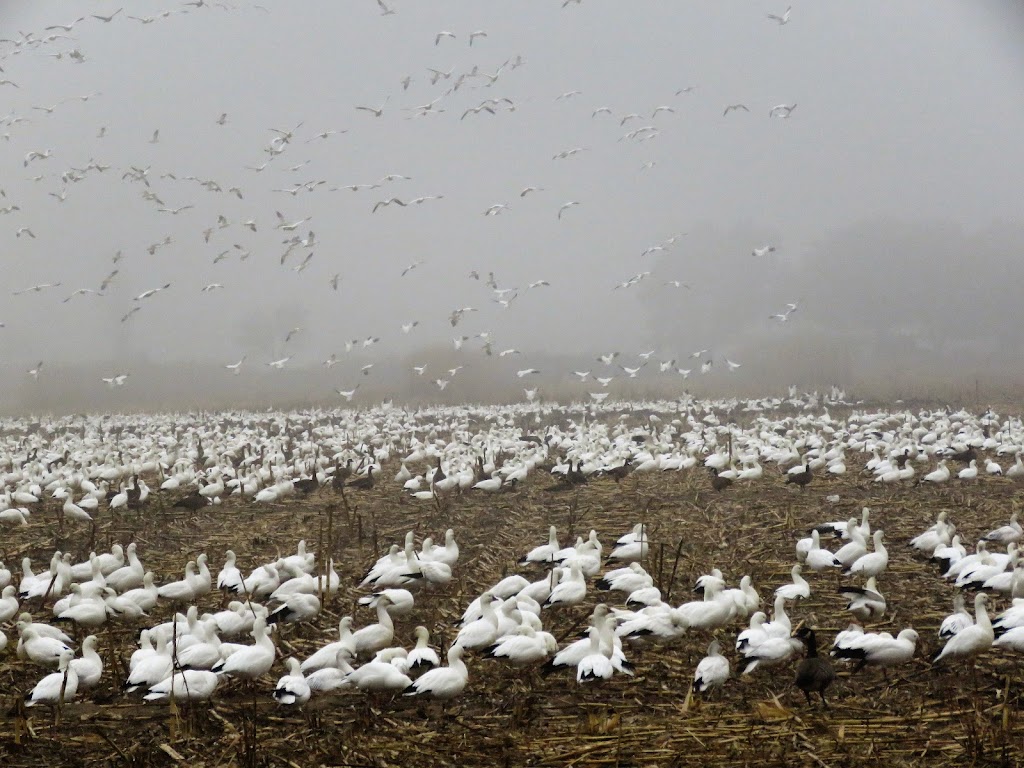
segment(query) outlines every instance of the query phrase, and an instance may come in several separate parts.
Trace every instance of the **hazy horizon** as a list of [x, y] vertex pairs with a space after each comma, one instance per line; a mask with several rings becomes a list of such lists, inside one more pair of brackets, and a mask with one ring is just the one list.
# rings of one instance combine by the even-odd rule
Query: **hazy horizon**
[[[801, 3], [783, 25], [766, 16], [784, 12], [786, 1], [685, 6], [665, 0], [636, 4], [586, 0], [580, 4], [393, 0], [386, 16], [375, 1], [165, 5], [141, 0], [106, 23], [90, 15], [117, 12], [116, 2], [78, 4], [38, 3], [7, 4], [1, 17], [0, 81], [8, 105], [0, 122], [0, 161], [5, 164], [0, 224], [8, 291], [0, 313], [0, 352], [9, 381], [0, 402], [3, 412], [163, 407], [204, 401], [277, 402], [284, 388], [315, 401], [359, 385], [357, 398], [392, 391], [415, 400], [477, 400], [534, 387], [584, 398], [601, 385], [575, 382], [571, 366], [617, 350], [616, 365], [635, 366], [654, 353], [636, 379], [594, 360], [595, 375], [616, 377], [608, 391], [777, 392], [788, 383], [809, 389], [835, 384], [869, 394], [960, 391], [979, 380], [991, 391], [1013, 392], [1024, 371], [1018, 292], [1024, 241], [1018, 178], [1024, 152], [1024, 8], [1014, 2]], [[117, 268], [105, 295], [70, 295], [78, 288], [96, 289]], [[344, 185], [376, 183], [390, 173], [409, 177], [354, 192]], [[295, 247], [282, 265], [286, 237], [310, 238], [315, 242]], [[658, 369], [666, 361], [692, 371], [689, 380]], [[309, 219], [291, 231], [276, 230], [278, 210], [287, 222]], [[99, 379], [128, 372], [124, 386], [112, 388]], [[773, 106], [795, 104], [789, 118], [768, 115]], [[132, 167], [149, 170], [145, 182], [131, 179]], [[374, 206], [393, 197], [421, 204]], [[452, 74], [431, 85], [429, 68]], [[223, 368], [246, 357], [239, 376]], [[450, 314], [474, 306], [453, 327]], [[59, 286], [10, 295], [47, 282]], [[284, 371], [266, 366], [288, 356]], [[38, 380], [25, 373], [42, 360]]]

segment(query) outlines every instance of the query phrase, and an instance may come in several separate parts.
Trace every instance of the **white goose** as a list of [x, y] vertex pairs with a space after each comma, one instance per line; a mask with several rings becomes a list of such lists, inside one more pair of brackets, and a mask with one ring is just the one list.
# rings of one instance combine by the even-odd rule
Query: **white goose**
[[32, 690], [25, 697], [25, 706], [29, 707], [44, 704], [52, 706], [71, 701], [75, 698], [78, 688], [78, 676], [71, 665], [74, 655], [73, 651], [67, 649], [58, 655], [58, 671], [50, 674], [41, 679]]
[[970, 626], [966, 627], [949, 639], [941, 651], [934, 659], [933, 663], [937, 663], [946, 657], [970, 657], [978, 654], [992, 646], [994, 639], [994, 632], [985, 605], [988, 598], [983, 592], [975, 596], [975, 622]]
[[275, 657], [275, 648], [273, 642], [267, 634], [267, 623], [262, 617], [254, 621], [252, 634], [255, 641], [254, 645], [244, 647], [233, 653], [221, 662], [214, 666], [212, 671], [251, 681], [262, 676], [271, 670]]
[[465, 649], [460, 645], [454, 643], [447, 653], [448, 666], [429, 670], [412, 683], [406, 690], [406, 695], [427, 695], [440, 700], [449, 700], [459, 695], [464, 689], [468, 681], [468, 670], [462, 659]]
[[150, 687], [149, 691], [143, 698], [147, 701], [152, 701], [172, 698], [177, 701], [192, 700], [207, 700], [214, 694], [219, 682], [219, 677], [216, 673], [206, 670], [190, 669], [176, 672]]
[[709, 644], [706, 657], [699, 662], [694, 674], [693, 688], [694, 692], [706, 692], [709, 688], [723, 684], [730, 676], [730, 663], [720, 652], [720, 643], [715, 639]]
[[311, 689], [301, 670], [299, 661], [292, 656], [284, 660], [289, 672], [279, 679], [275, 688], [273, 695], [278, 702], [285, 705], [302, 704], [308, 701], [311, 696]]

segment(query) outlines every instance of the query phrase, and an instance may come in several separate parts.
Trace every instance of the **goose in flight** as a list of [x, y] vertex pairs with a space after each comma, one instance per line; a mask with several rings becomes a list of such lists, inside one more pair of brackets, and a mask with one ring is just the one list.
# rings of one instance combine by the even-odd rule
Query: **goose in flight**
[[382, 201], [378, 201], [373, 207], [372, 212], [375, 213], [379, 208], [383, 206], [387, 206], [392, 204], [396, 204], [402, 207], [406, 207], [407, 203], [404, 202], [398, 198], [394, 197]]
[[160, 287], [147, 290], [134, 297], [134, 301], [141, 301], [171, 287], [171, 283], [167, 283]]
[[469, 46], [472, 46], [475, 38], [482, 37], [488, 37], [487, 32], [483, 30], [477, 30], [469, 34]]
[[563, 212], [572, 207], [581, 204], [577, 201], [569, 201], [561, 206], [556, 217], [560, 220]]
[[345, 398], [346, 402], [351, 402], [355, 394], [358, 389], [359, 385], [357, 384], [353, 389], [345, 391], [346, 390], [336, 389], [338, 395]]
[[43, 367], [43, 361], [39, 361], [36, 366], [32, 369], [28, 370], [27, 372], [34, 380], [38, 380], [39, 374]]
[[743, 104], [735, 104], [731, 105], [727, 105], [723, 112], [723, 116], [729, 115], [729, 112], [742, 109], [743, 111], [747, 112], [751, 111]]
[[499, 214], [504, 211], [509, 209], [509, 206], [506, 204], [494, 204], [487, 209], [484, 213], [485, 216], [494, 216]]
[[38, 293], [46, 289], [61, 286], [60, 282], [53, 284], [45, 283], [32, 286], [24, 289], [12, 291], [12, 295], [21, 295], [25, 293], [32, 292]]
[[603, 113], [612, 114], [611, 108], [603, 106], [594, 110], [592, 114], [592, 118], [598, 115]]
[[72, 31], [74, 26], [85, 19], [84, 16], [76, 19], [69, 24], [66, 25], [58, 24], [45, 27], [43, 31], [58, 30], [68, 32]]
[[377, 4], [381, 9], [381, 16], [396, 15], [396, 11], [385, 4], [383, 0], [377, 0]]
[[95, 14], [92, 15], [92, 18], [99, 20], [105, 23], [109, 23], [119, 14], [124, 10], [123, 7], [108, 16], [104, 16]]
[[411, 332], [415, 328], [419, 325], [419, 321], [414, 321], [410, 323], [402, 324], [401, 328], [403, 333], [407, 334]]
[[293, 327], [287, 334], [285, 340], [286, 344], [297, 334], [304, 329], [301, 327]]
[[111, 388], [123, 386], [129, 375], [130, 374], [118, 374], [112, 377], [103, 377], [102, 380], [105, 383]]
[[456, 35], [449, 31], [443, 30], [438, 32], [435, 38], [435, 46], [437, 46], [442, 38], [450, 38], [454, 40], [456, 37]]
[[574, 96], [581, 95], [582, 92], [578, 90], [571, 90], [563, 93], [555, 97], [555, 101], [568, 99]]
[[766, 14], [766, 18], [777, 22], [779, 26], [787, 24], [790, 20], [792, 7], [788, 6], [784, 13], [780, 16], [775, 14]]
[[520, 193], [519, 197], [524, 197], [531, 192], [540, 191], [544, 191], [544, 188], [537, 187], [533, 186], [526, 186]]
[[541, 373], [540, 369], [530, 368], [528, 369], [519, 370], [516, 374], [518, 378], [522, 378], [528, 375], [532, 375]]
[[274, 228], [289, 232], [294, 231], [305, 222], [311, 220], [312, 216], [310, 216], [294, 222], [288, 223], [284, 217], [279, 211], [275, 211], [279, 224]]
[[685, 288], [689, 290], [692, 287], [688, 284], [677, 280], [671, 280], [664, 283], [666, 286], [670, 286], [676, 288]]
[[168, 208], [164, 207], [158, 208], [158, 212], [164, 212], [176, 215], [186, 210], [194, 208], [194, 205], [186, 205], [176, 208]]
[[266, 365], [278, 369], [283, 369], [284, 365], [291, 359], [291, 356], [289, 356], [273, 361], [267, 362]]
[[240, 372], [242, 366], [246, 359], [246, 356], [243, 356], [238, 362], [231, 364], [226, 364], [224, 367], [229, 370], [231, 370], [234, 375], [238, 375]]
[[359, 110], [371, 112], [376, 117], [381, 117], [385, 106], [389, 100], [391, 96], [387, 96], [384, 101], [379, 108], [368, 107], [364, 106], [356, 106], [355, 108]]
[[34, 239], [36, 239], [35, 235], [29, 227], [21, 227], [16, 230], [16, 237], [20, 238], [23, 233]]
[[329, 281], [329, 283], [334, 291], [337, 291], [341, 279], [340, 277], [340, 273], [335, 273]]
[[62, 300], [62, 303], [67, 303], [72, 300], [75, 296], [80, 295], [87, 294], [93, 294], [98, 296], [102, 296], [103, 294], [99, 292], [92, 289], [86, 288], [80, 288], [72, 292], [69, 296]]
[[788, 118], [798, 105], [794, 102], [792, 105], [782, 104], [777, 105], [771, 108], [769, 115], [769, 117], [778, 117], [784, 119]]
[[50, 147], [42, 152], [34, 150], [28, 152], [24, 157], [23, 167], [25, 167], [34, 160], [41, 159], [46, 159], [51, 158], [53, 151]]
[[775, 246], [770, 244], [760, 247], [755, 247], [752, 252], [752, 255], [756, 257], [762, 257], [768, 254], [776, 251]]
[[739, 369], [741, 366], [741, 364], [732, 361], [727, 358], [726, 357], [725, 361], [727, 365], [730, 372]]
[[422, 260], [412, 263], [403, 269], [400, 276], [403, 277], [407, 274], [415, 269], [424, 263]]

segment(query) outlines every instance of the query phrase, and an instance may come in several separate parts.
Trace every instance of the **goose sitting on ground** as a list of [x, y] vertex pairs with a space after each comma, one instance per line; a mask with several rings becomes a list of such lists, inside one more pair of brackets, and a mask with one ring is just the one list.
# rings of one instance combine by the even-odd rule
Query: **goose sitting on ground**
[[218, 685], [219, 678], [216, 673], [205, 670], [190, 669], [177, 672], [152, 686], [143, 698], [147, 701], [152, 701], [172, 698], [177, 701], [192, 700], [207, 700], [212, 696]]
[[986, 541], [1007, 544], [1019, 542], [1024, 534], [1024, 529], [1018, 521], [1018, 513], [1014, 512], [1011, 516], [1008, 525], [1002, 526], [988, 532], [983, 538]]
[[276, 653], [274, 645], [267, 633], [267, 623], [262, 617], [254, 621], [252, 634], [255, 641], [253, 645], [245, 646], [214, 666], [211, 671], [250, 681], [254, 680], [269, 672], [273, 664]]
[[302, 704], [308, 701], [311, 695], [311, 690], [301, 670], [299, 661], [293, 657], [289, 657], [284, 661], [289, 672], [278, 680], [273, 695], [278, 702], [285, 705]]
[[873, 532], [874, 551], [859, 558], [851, 565], [843, 571], [844, 575], [862, 575], [866, 577], [877, 576], [887, 569], [888, 561], [888, 553], [883, 544], [883, 533], [880, 529]]
[[440, 666], [440, 660], [436, 651], [429, 646], [429, 633], [426, 627], [421, 626], [417, 626], [414, 631], [417, 640], [415, 648], [408, 653], [407, 660], [408, 666], [410, 670], [414, 670], [421, 666], [428, 668]]

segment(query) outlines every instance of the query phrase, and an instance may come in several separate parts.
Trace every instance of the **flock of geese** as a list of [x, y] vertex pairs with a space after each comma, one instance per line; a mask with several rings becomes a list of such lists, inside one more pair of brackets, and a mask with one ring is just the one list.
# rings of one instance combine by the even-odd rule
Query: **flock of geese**
[[[919, 633], [908, 625], [895, 634], [863, 628], [893, 610], [885, 596], [889, 559], [886, 538], [865, 507], [860, 518], [822, 522], [795, 543], [791, 582], [759, 588], [749, 576], [710, 569], [695, 581], [696, 600], [669, 604], [646, 569], [651, 543], [642, 522], [607, 545], [595, 531], [565, 543], [554, 526], [535, 548], [507, 555], [519, 568], [470, 601], [451, 636], [444, 665], [425, 625], [415, 626], [416, 647], [395, 645], [395, 621], [414, 621], [421, 591], [444, 591], [456, 569], [475, 567], [461, 558], [456, 529], [418, 543], [413, 531], [360, 574], [338, 572], [299, 542], [296, 552], [244, 571], [231, 550], [216, 576], [204, 552], [185, 563], [183, 579], [159, 584], [133, 541], [75, 563], [70, 553], [54, 552], [43, 572], [24, 556], [19, 576], [0, 563], [0, 626], [14, 620], [17, 656], [55, 670], [26, 691], [27, 705], [69, 702], [103, 679], [101, 631], [108, 621], [145, 624], [122, 687], [150, 699], [209, 699], [228, 678], [252, 682], [270, 675], [279, 657], [274, 634], [286, 625], [316, 623], [325, 597], [346, 584], [365, 590], [358, 603], [376, 614], [375, 624], [344, 616], [334, 638], [304, 659], [288, 658], [273, 695], [283, 704], [302, 704], [315, 694], [345, 688], [452, 699], [465, 691], [474, 659], [490, 658], [550, 675], [566, 669], [582, 684], [634, 673], [633, 648], [701, 633], [709, 636], [708, 656], [697, 665], [692, 685], [699, 693], [727, 683], [733, 666], [723, 652], [723, 632], [736, 631], [734, 649], [744, 676], [803, 657], [795, 681], [803, 693], [824, 695], [836, 675], [827, 657], [819, 655], [815, 627], [789, 616], [813, 591], [808, 576], [838, 569], [846, 578], [838, 591], [855, 623], [835, 637], [829, 655], [856, 665], [889, 668], [912, 662], [918, 649]], [[859, 471], [866, 484], [919, 481], [921, 493], [931, 484], [982, 482], [979, 477], [914, 471], [914, 465], [1005, 465], [999, 457], [1014, 456], [1004, 474], [1019, 480], [1024, 423], [995, 413], [854, 411], [839, 419], [809, 393], [800, 397], [736, 401], [650, 402], [631, 414], [592, 405], [406, 409], [384, 406], [367, 411], [155, 416], [70, 417], [37, 423], [7, 419], [3, 433], [4, 524], [73, 526], [123, 508], [144, 509], [153, 495], [214, 515], [224, 497], [234, 495], [255, 506], [316, 493], [391, 493], [440, 504], [449, 493], [514, 492], [521, 483], [545, 483], [552, 493], [594, 482], [628, 482], [630, 474], [706, 471], [710, 481], [734, 472], [734, 483], [776, 482], [802, 475], [799, 494], [816, 476]], [[996, 647], [1024, 652], [1024, 563], [1017, 548], [1024, 532], [1015, 512], [1006, 524], [977, 536], [974, 553], [963, 542], [974, 521], [945, 512], [908, 544], [958, 590], [955, 609], [938, 630], [943, 646], [934, 663], [953, 664]], [[585, 636], [561, 647], [551, 631], [556, 616], [573, 610], [590, 610]], [[200, 615], [197, 602], [218, 589], [232, 599], [224, 610]], [[148, 625], [146, 618], [163, 603], [186, 609], [164, 624]], [[1014, 602], [993, 621], [988, 608], [1002, 595]], [[91, 634], [79, 644], [56, 621]], [[959, 590], [977, 590], [971, 615]], [[400, 467], [393, 477], [383, 477], [387, 464]], [[55, 624], [38, 620], [49, 611]], [[9, 642], [0, 631], [0, 652]]]
[[[239, 160], [228, 178], [214, 178], [187, 163], [160, 168], [160, 146], [176, 139], [177, 125], [146, 130], [141, 146], [129, 154], [130, 138], [122, 126], [93, 124], [76, 111], [84, 104], [114, 98], [96, 90], [74, 95], [65, 88], [40, 105], [18, 83], [69, 67], [86, 71], [106, 52], [93, 35], [147, 38], [156, 28], [178, 27], [186, 37], [190, 26], [227, 13], [255, 24], [262, 15], [293, 10], [251, 3], [197, 1], [138, 17], [121, 8], [105, 14], [92, 13], [0, 39], [0, 82], [15, 104], [0, 120], [4, 151], [28, 183], [1, 189], [3, 223], [15, 234], [19, 249], [43, 266], [48, 233], [37, 222], [77, 214], [78, 200], [114, 199], [98, 185], [121, 184], [148, 209], [133, 218], [153, 231], [149, 244], [113, 243], [90, 284], [74, 286], [51, 265], [45, 279], [11, 290], [41, 313], [49, 299], [95, 324], [106, 314], [110, 334], [144, 324], [171, 301], [201, 306], [229, 295], [245, 280], [233, 280], [225, 261], [241, 270], [258, 270], [284, 293], [301, 275], [303, 307], [315, 308], [308, 295], [322, 290], [324, 305], [357, 279], [356, 271], [325, 254], [343, 249], [315, 223], [336, 214], [338, 195], [377, 195], [365, 204], [366, 215], [392, 232], [405, 209], [458, 204], [472, 192], [443, 193], [436, 187], [443, 168], [433, 167], [434, 180], [391, 172], [357, 183], [333, 177], [326, 157], [310, 154], [326, 142], [337, 145], [379, 138], [362, 134], [363, 121], [393, 118], [451, 120], [453, 133], [475, 120], [505, 120], [536, 113], [534, 98], [517, 101], [499, 92], [507, 83], [513, 90], [529, 62], [519, 55], [488, 65], [467, 62], [427, 68], [395, 79], [395, 91], [374, 106], [355, 104], [333, 117], [337, 127], [314, 126], [312, 117], [239, 139], [231, 113], [218, 109], [209, 115], [208, 132], [188, 132], [209, 151], [226, 154], [225, 144], [248, 147], [248, 161]], [[337, 316], [310, 318], [304, 326], [274, 328], [267, 343], [222, 351], [225, 374], [345, 363], [335, 391], [348, 402], [374, 386], [373, 366], [412, 340], [425, 358], [430, 347], [463, 350], [459, 365], [412, 361], [418, 395], [448, 397], [459, 390], [458, 371], [478, 365], [523, 385], [529, 398], [536, 394], [538, 380], [577, 382], [568, 371], [555, 371], [525, 362], [528, 354], [501, 340], [516, 331], [511, 319], [524, 304], [532, 314], [554, 284], [541, 276], [501, 278], [467, 264], [460, 277], [458, 307], [437, 306], [431, 318], [406, 318], [343, 341], [337, 349], [320, 348], [310, 357], [304, 342], [320, 321], [338, 323]], [[610, 385], [625, 392], [640, 372], [674, 388], [690, 376], [737, 372], [743, 364], [725, 356], [730, 347], [725, 339], [711, 339], [720, 349], [614, 352], [607, 363], [576, 373], [580, 394], [603, 400]], [[614, 111], [606, 105], [582, 110], [589, 127], [606, 126], [607, 148], [648, 147], [703, 96], [695, 85], [672, 86], [662, 103]], [[556, 177], [508, 188], [508, 199], [480, 205], [479, 214], [490, 219], [546, 210], [552, 221], [567, 229], [588, 202], [581, 189], [559, 190]], [[500, 36], [479, 30], [423, 32], [431, 55], [454, 56], [455, 46], [471, 56], [489, 56]], [[643, 283], [658, 283], [664, 292], [693, 288], [673, 267], [644, 262], [635, 274], [607, 287], [618, 296]], [[635, 248], [643, 259], [681, 248], [685, 233], [663, 231]], [[190, 264], [195, 284], [173, 279], [156, 256], [180, 248], [176, 262], [201, 254], [202, 262]], [[95, 383], [113, 389], [132, 386], [132, 361], [118, 360], [117, 367]], [[791, 322], [799, 303], [768, 298], [765, 304], [766, 322]], [[599, 147], [575, 146], [556, 151], [550, 163], [588, 163]], [[76, 147], [37, 147], [34, 131], [51, 135], [55, 125], [76, 138]], [[43, 348], [44, 359], [27, 372], [35, 382], [62, 363]], [[394, 275], [411, 281], [430, 268], [428, 259], [418, 258]], [[790, 9], [780, 14], [755, 15], [766, 31], [790, 23]], [[548, 97], [572, 111], [583, 94], [575, 89]], [[796, 103], [764, 108], [769, 117], [793, 119]], [[774, 244], [752, 243], [751, 257], [766, 258], [777, 251]], [[736, 121], [748, 106], [731, 103], [723, 113]], [[379, 24], [388, 26], [402, 10], [388, 5]], [[358, 328], [371, 313], [361, 311], [350, 325]], [[358, 305], [359, 288], [351, 288], [351, 304]], [[419, 85], [430, 94], [410, 98]], [[409, 91], [407, 106], [394, 106]]]

